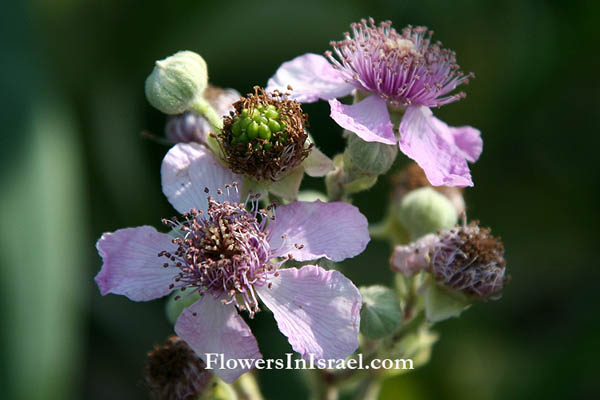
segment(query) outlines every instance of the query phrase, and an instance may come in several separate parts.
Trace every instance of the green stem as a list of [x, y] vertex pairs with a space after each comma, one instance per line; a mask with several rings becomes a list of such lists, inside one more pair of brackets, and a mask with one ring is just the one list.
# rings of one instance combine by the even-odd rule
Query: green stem
[[190, 107], [190, 110], [200, 115], [206, 119], [212, 128], [214, 135], [210, 134], [206, 135], [206, 145], [216, 154], [221, 154], [221, 149], [215, 135], [218, 135], [223, 130], [223, 120], [206, 99], [200, 96], [194, 100], [194, 101]]
[[377, 400], [381, 387], [381, 380], [379, 376], [375, 374], [368, 374], [360, 383], [354, 397], [355, 400]]
[[263, 400], [264, 398], [261, 392], [258, 384], [253, 373], [247, 373], [243, 375], [232, 384], [232, 386], [239, 400]]

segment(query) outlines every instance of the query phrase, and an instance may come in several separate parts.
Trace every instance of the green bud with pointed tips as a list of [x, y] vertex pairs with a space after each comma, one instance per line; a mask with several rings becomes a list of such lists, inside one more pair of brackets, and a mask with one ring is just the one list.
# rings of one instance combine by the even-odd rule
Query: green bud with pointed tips
[[162, 60], [157, 61], [153, 70], [146, 80], [145, 91], [148, 101], [156, 108], [166, 114], [180, 114], [191, 109], [196, 99], [201, 97], [208, 84], [207, 64], [200, 55], [190, 51], [181, 51]]

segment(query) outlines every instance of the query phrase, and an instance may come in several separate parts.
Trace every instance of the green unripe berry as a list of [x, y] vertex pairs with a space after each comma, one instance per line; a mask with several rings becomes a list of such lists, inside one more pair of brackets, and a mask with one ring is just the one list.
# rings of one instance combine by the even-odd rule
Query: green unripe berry
[[255, 120], [261, 116], [261, 112], [257, 109], [254, 109], [250, 114], [249, 116], [254, 120]]
[[257, 105], [257, 110], [261, 112], [263, 112], [265, 108], [263, 105], [259, 105], [258, 107]]
[[264, 115], [265, 115], [265, 117], [272, 119], [278, 119], [279, 117], [279, 112], [278, 112], [275, 110], [267, 110]]
[[233, 123], [232, 128], [232, 132], [234, 135], [235, 136], [239, 136], [241, 133], [242, 129], [241, 125], [241, 121], [237, 120], [237, 121]]
[[268, 151], [272, 146], [272, 143], [268, 142], [264, 143], [263, 146], [264, 150]]
[[248, 126], [247, 131], [247, 135], [250, 140], [254, 139], [258, 136], [259, 124], [255, 121], [254, 121]]
[[273, 119], [270, 119], [268, 123], [268, 128], [269, 128], [271, 132], [276, 133], [274, 132], [278, 132], [281, 130], [281, 126], [279, 122], [278, 122]]
[[265, 123], [261, 123], [259, 126], [258, 131], [259, 136], [261, 139], [268, 140], [271, 138], [271, 132], [269, 128]]
[[241, 117], [244, 118], [248, 117], [248, 109], [243, 108], [245, 109], [242, 110]]
[[242, 119], [240, 125], [243, 130], [246, 130], [251, 123], [252, 123], [252, 119], [245, 117], [246, 118]]

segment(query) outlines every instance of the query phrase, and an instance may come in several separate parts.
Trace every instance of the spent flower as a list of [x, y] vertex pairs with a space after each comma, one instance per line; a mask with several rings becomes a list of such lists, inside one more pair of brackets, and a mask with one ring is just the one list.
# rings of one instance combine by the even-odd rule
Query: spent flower
[[[399, 145], [401, 151], [414, 160], [423, 168], [431, 184], [463, 187], [473, 185], [467, 162], [476, 162], [482, 150], [482, 141], [478, 130], [469, 126], [451, 127], [435, 117], [429, 107], [439, 107], [464, 97], [464, 93], [451, 94], [457, 86], [467, 83], [472, 74], [463, 74], [456, 62], [455, 52], [442, 47], [441, 43], [432, 41], [433, 32], [424, 27], [407, 27], [398, 33], [388, 20], [377, 25], [370, 19], [351, 25], [352, 34], [346, 32], [344, 40], [331, 43], [334, 52], [326, 52], [326, 57], [309, 53], [282, 64], [268, 83], [268, 90], [281, 89], [290, 85], [294, 88], [293, 98], [301, 102], [313, 102], [320, 99], [329, 101], [332, 118], [342, 127], [353, 132], [365, 141]], [[358, 101], [352, 105], [344, 105], [335, 99], [353, 93]], [[393, 123], [390, 112], [395, 115], [403, 113], [398, 126]]]
[[[124, 295], [135, 301], [146, 301], [161, 297], [179, 289], [186, 296], [200, 294], [200, 298], [180, 314], [175, 325], [175, 332], [206, 362], [207, 353], [221, 353], [225, 359], [261, 359], [257, 343], [248, 326], [237, 312], [245, 309], [252, 318], [261, 308], [259, 301], [272, 311], [281, 332], [287, 336], [293, 349], [306, 358], [312, 355], [316, 359], [331, 359], [344, 358], [356, 350], [361, 298], [358, 288], [338, 271], [327, 271], [316, 265], [306, 265], [299, 269], [282, 267], [286, 260], [307, 261], [325, 257], [336, 262], [363, 252], [369, 240], [366, 218], [354, 206], [345, 203], [295, 202], [281, 206], [272, 204], [265, 209], [259, 208], [258, 195], [250, 195], [245, 201], [241, 201], [237, 185], [241, 177], [222, 166], [210, 151], [195, 143], [175, 145], [166, 155], [161, 169], [163, 192], [182, 217], [162, 220], [171, 230], [171, 234], [161, 233], [149, 226], [122, 229], [102, 235], [96, 246], [105, 263], [95, 279], [103, 295], [111, 293]], [[252, 367], [239, 364], [237, 369], [215, 369], [213, 373], [230, 383]]]
[[472, 299], [477, 300], [497, 299], [509, 278], [506, 272], [506, 262], [504, 258], [504, 249], [502, 241], [498, 238], [493, 236], [489, 228], [481, 228], [476, 221], [455, 228], [442, 230], [435, 234], [429, 234], [410, 244], [396, 247], [390, 261], [392, 268], [410, 276], [421, 270], [429, 272], [435, 281], [446, 288], [463, 294]]
[[213, 377], [211, 371], [207, 369], [205, 364], [185, 342], [176, 336], [171, 336], [164, 344], [154, 347], [154, 350], [148, 353], [144, 370], [145, 383], [151, 399], [158, 400], [191, 400], [198, 399], [209, 387]]

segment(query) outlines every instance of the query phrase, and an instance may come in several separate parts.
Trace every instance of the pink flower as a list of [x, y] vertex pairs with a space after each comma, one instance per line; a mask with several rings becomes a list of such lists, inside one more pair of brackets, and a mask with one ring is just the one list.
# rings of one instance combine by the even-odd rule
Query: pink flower
[[[273, 77], [269, 80], [267, 90], [285, 90], [289, 84], [294, 89], [290, 97], [300, 102], [314, 102], [320, 99], [328, 100], [331, 108], [331, 116], [340, 126], [353, 132], [365, 141], [399, 145], [402, 152], [417, 162], [423, 169], [433, 186], [473, 186], [467, 162], [475, 162], [479, 157], [483, 146], [479, 131], [469, 126], [451, 127], [433, 116], [430, 107], [439, 106], [453, 102], [463, 97], [465, 93], [451, 94], [454, 89], [468, 80], [456, 64], [454, 52], [441, 47], [441, 43], [431, 43], [432, 32], [423, 27], [407, 27], [400, 34], [391, 26], [391, 22], [383, 22], [376, 26], [371, 18], [352, 25], [352, 36], [347, 33], [344, 41], [332, 42], [335, 54], [327, 52], [325, 57], [309, 53], [282, 64]], [[364, 99], [354, 105], [345, 105], [336, 100], [353, 92], [357, 90]], [[396, 133], [390, 118], [390, 111], [405, 111]]]
[[[164, 296], [176, 289], [184, 290], [186, 294], [200, 292], [201, 298], [181, 313], [174, 329], [203, 360], [207, 361], [207, 353], [222, 353], [225, 359], [261, 359], [257, 343], [248, 326], [238, 314], [238, 310], [247, 310], [251, 317], [260, 310], [259, 301], [272, 311], [281, 332], [287, 336], [293, 349], [305, 357], [313, 355], [316, 360], [345, 358], [357, 348], [361, 297], [353, 283], [337, 271], [327, 271], [318, 266], [310, 265], [299, 268], [279, 268], [289, 258], [304, 261], [325, 257], [337, 261], [357, 255], [364, 250], [369, 240], [366, 218], [353, 206], [346, 203], [298, 202], [261, 211], [254, 196], [241, 204], [236, 182], [242, 178], [222, 166], [210, 152], [200, 145], [190, 143], [175, 145], [166, 155], [161, 169], [163, 192], [182, 218], [163, 221], [172, 228], [171, 234], [161, 233], [149, 226], [123, 229], [102, 235], [96, 246], [105, 263], [95, 279], [103, 296], [109, 293], [124, 295], [135, 301], [147, 301]], [[230, 383], [251, 368], [239, 364], [237, 369], [215, 369], [215, 374]]]

